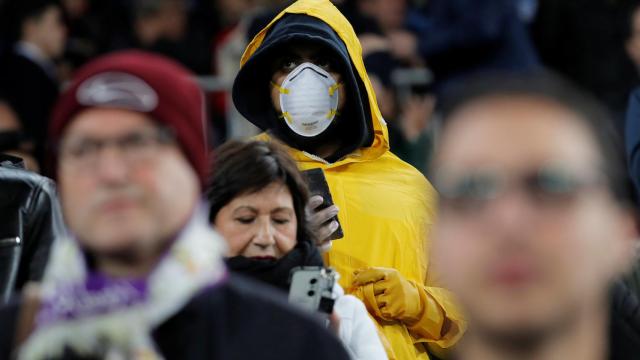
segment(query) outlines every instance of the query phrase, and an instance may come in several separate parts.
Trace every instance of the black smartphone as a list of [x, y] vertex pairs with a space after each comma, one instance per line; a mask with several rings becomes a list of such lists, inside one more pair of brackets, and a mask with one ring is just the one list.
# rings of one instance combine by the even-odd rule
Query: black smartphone
[[[333, 205], [333, 200], [324, 173], [322, 169], [318, 168], [302, 171], [302, 173], [306, 180], [309, 190], [311, 196], [320, 195], [323, 199], [323, 203], [316, 210], [321, 210]], [[342, 239], [344, 235], [342, 228], [337, 216], [335, 216], [327, 221], [327, 223], [335, 220], [338, 224], [338, 228], [332, 234], [329, 238], [331, 240]]]

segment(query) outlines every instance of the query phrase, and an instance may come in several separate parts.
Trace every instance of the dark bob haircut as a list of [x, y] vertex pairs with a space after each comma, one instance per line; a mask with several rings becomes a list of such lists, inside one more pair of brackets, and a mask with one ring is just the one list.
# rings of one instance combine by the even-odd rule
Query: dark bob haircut
[[591, 135], [597, 147], [596, 151], [600, 157], [600, 169], [605, 175], [610, 192], [619, 203], [633, 207], [634, 192], [627, 175], [622, 138], [615, 128], [613, 119], [605, 108], [594, 98], [580, 90], [566, 80], [555, 74], [545, 71], [536, 71], [528, 73], [487, 73], [474, 77], [445, 93], [442, 103], [443, 124], [441, 129], [443, 135], [447, 130], [449, 124], [456, 113], [470, 104], [497, 97], [504, 98], [526, 98], [541, 99], [560, 106], [576, 115], [576, 119], [586, 128]]
[[258, 192], [273, 183], [280, 183], [286, 185], [292, 196], [294, 209], [297, 221], [297, 241], [313, 241], [313, 236], [306, 221], [305, 210], [309, 195], [307, 186], [295, 162], [281, 146], [271, 142], [255, 141], [240, 141], [232, 140], [221, 146], [216, 152], [214, 169], [206, 191], [207, 198], [210, 203], [210, 222], [214, 222], [219, 210], [238, 196]]

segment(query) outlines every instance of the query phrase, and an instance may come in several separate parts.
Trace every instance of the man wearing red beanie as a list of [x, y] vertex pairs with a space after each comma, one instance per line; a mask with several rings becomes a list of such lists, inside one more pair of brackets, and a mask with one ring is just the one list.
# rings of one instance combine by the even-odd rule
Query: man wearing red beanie
[[189, 72], [171, 61], [152, 54], [132, 51], [105, 55], [82, 68], [55, 107], [49, 133], [52, 148], [50, 164], [59, 185], [64, 215], [71, 234], [56, 241], [41, 286], [26, 292], [21, 302], [0, 311], [0, 359], [15, 353], [21, 359], [63, 358], [184, 359], [346, 359], [347, 355], [337, 340], [312, 321], [288, 308], [285, 303], [256, 285], [228, 275], [221, 259], [222, 241], [208, 226], [201, 200], [201, 186], [206, 176], [207, 161], [202, 94]]

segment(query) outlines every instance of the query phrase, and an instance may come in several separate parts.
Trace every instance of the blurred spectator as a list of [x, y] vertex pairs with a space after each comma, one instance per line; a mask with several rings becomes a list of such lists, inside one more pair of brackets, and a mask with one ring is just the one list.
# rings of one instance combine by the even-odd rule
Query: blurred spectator
[[[4, 305], [14, 296], [20, 293], [27, 283], [41, 280], [49, 257], [50, 248], [56, 238], [64, 234], [64, 226], [61, 212], [54, 183], [49, 179], [24, 169], [24, 165], [21, 159], [9, 155], [0, 148], [0, 216], [2, 220], [0, 224], [0, 305]], [[0, 139], [5, 135], [0, 132]]]
[[439, 216], [434, 229], [434, 263], [444, 283], [457, 294], [468, 317], [468, 330], [457, 351], [457, 359], [636, 359], [640, 351], [640, 319], [637, 299], [620, 285], [611, 294], [610, 287], [628, 268], [634, 257], [637, 235], [619, 142], [606, 112], [592, 99], [578, 92], [565, 82], [543, 74], [524, 76], [500, 74], [467, 82], [457, 94], [445, 101], [442, 133], [435, 157], [436, 187], [440, 193]]
[[516, 7], [519, 17], [525, 24], [530, 25], [534, 21], [537, 14], [538, 8], [538, 4], [539, 0], [516, 0]]
[[0, 60], [0, 91], [17, 116], [25, 133], [34, 140], [36, 160], [43, 162], [45, 148], [45, 136], [51, 108], [58, 94], [58, 80], [54, 61], [62, 55], [65, 46], [66, 32], [62, 17], [62, 11], [58, 2], [53, 0], [8, 0], [2, 9], [3, 23], [6, 27], [6, 34], [12, 46]]
[[247, 34], [247, 42], [254, 38], [263, 28], [267, 26], [272, 19], [283, 10], [294, 2], [296, 0], [267, 0], [267, 7], [262, 11], [257, 14], [251, 22], [248, 29]]
[[[289, 293], [291, 275], [294, 268], [307, 266], [324, 267], [323, 261], [313, 239], [312, 231], [305, 217], [305, 206], [307, 202], [307, 186], [295, 163], [281, 147], [271, 143], [256, 141], [243, 142], [231, 141], [222, 146], [216, 154], [216, 163], [212, 179], [207, 192], [211, 205], [210, 220], [229, 245], [227, 264], [232, 271], [247, 275], [274, 286]], [[344, 295], [344, 290], [336, 283], [332, 292], [336, 300], [331, 317], [332, 325], [353, 360], [376, 360], [387, 359], [385, 351], [363, 303], [352, 295]]]
[[360, 14], [375, 20], [379, 31], [383, 34], [387, 34], [393, 31], [401, 29], [405, 24], [405, 18], [407, 11], [407, 0], [357, 0], [357, 9]]
[[40, 168], [34, 156], [34, 146], [33, 142], [24, 132], [16, 114], [8, 104], [0, 99], [0, 152], [18, 157], [23, 161], [26, 169], [35, 172], [39, 172]]
[[54, 246], [41, 289], [29, 289], [21, 304], [14, 304], [0, 312], [0, 356], [7, 358], [16, 343], [18, 358], [69, 358], [131, 359], [135, 358], [198, 359], [349, 359], [337, 340], [317, 324], [293, 311], [267, 292], [261, 294], [259, 285], [228, 277], [222, 259], [223, 240], [208, 226], [206, 211], [201, 205], [201, 192], [208, 168], [204, 134], [203, 97], [191, 74], [177, 63], [156, 55], [133, 51], [112, 54], [93, 61], [80, 70], [70, 87], [58, 101], [48, 135], [60, 151], [50, 157], [56, 166], [64, 215], [73, 237], [59, 238]]
[[[255, 16], [261, 12], [270, 9], [263, 6], [268, 1], [260, 0], [217, 0], [216, 5], [222, 26], [222, 30], [215, 35], [213, 42], [213, 74], [218, 76], [223, 82], [230, 85], [238, 72], [240, 60], [248, 41], [247, 37], [248, 29]], [[259, 129], [244, 119], [233, 106], [228, 91], [222, 91], [213, 94], [213, 103], [212, 110], [219, 119], [226, 119], [226, 137], [230, 139], [246, 138], [259, 134]]]
[[95, 9], [92, 9], [92, 0], [62, 0], [61, 3], [65, 13], [68, 30], [67, 45], [63, 57], [58, 66], [59, 72], [59, 77], [62, 82], [70, 80], [75, 69], [99, 54], [101, 50], [101, 45], [104, 46], [104, 37], [107, 35], [100, 32], [107, 24], [102, 21], [102, 15], [96, 14]]
[[507, 70], [529, 70], [538, 66], [537, 55], [530, 41], [526, 27], [522, 20], [516, 3], [512, 0], [431, 0], [427, 4], [423, 15], [410, 7], [406, 0], [353, 0], [346, 9], [348, 14], [355, 14], [355, 27], [362, 42], [365, 56], [370, 52], [389, 50], [396, 58], [414, 66], [426, 63], [435, 74], [439, 87], [446, 86], [450, 81], [458, 79], [475, 72], [500, 69]]
[[445, 86], [452, 80], [461, 79], [472, 73], [501, 70], [516, 71], [528, 71], [538, 67], [538, 57], [530, 39], [525, 25], [519, 16], [515, 0], [431, 0], [428, 5], [427, 12], [428, 21], [418, 28], [418, 39], [414, 42], [391, 38], [391, 42], [398, 46], [415, 47], [434, 73], [437, 81]]
[[640, 3], [637, 3], [631, 7], [628, 16], [628, 20], [626, 29], [627, 31], [625, 47], [627, 52], [627, 54], [633, 63], [636, 69], [636, 73], [640, 75]]
[[425, 18], [410, 7], [406, 0], [350, 0], [345, 3], [342, 10], [353, 25], [363, 47], [363, 57], [378, 51], [390, 51], [397, 60], [408, 66], [421, 66], [424, 62], [418, 53], [415, 44], [418, 34], [418, 27], [424, 26]]
[[[447, 348], [453, 346], [464, 331], [464, 323], [446, 290], [435, 285], [429, 272], [429, 240], [425, 231], [433, 222], [435, 194], [426, 179], [414, 168], [390, 152], [387, 131], [360, 54], [358, 40], [348, 21], [329, 1], [299, 0], [276, 16], [273, 23], [256, 36], [248, 45], [241, 62], [242, 67], [235, 80], [232, 94], [236, 107], [246, 118], [265, 132], [258, 139], [282, 142], [302, 169], [320, 168], [324, 171], [335, 204], [340, 210], [338, 217], [344, 232], [344, 238], [334, 242], [326, 257], [327, 263], [341, 274], [340, 283], [347, 291], [363, 300], [391, 346], [386, 350], [390, 358], [407, 359], [426, 359], [428, 349]], [[313, 225], [327, 224], [329, 235], [337, 230], [337, 223], [326, 221], [337, 214], [316, 217]], [[321, 237], [318, 242], [325, 244], [330, 239]], [[312, 213], [321, 214], [316, 203]]]
[[433, 139], [429, 126], [435, 105], [435, 96], [416, 87], [410, 97], [403, 103], [396, 92], [392, 79], [393, 72], [399, 68], [399, 63], [395, 61], [390, 53], [383, 51], [379, 51], [370, 54], [363, 59], [382, 115], [387, 123], [391, 151], [403, 160], [407, 162], [426, 174], [430, 156]]
[[175, 42], [183, 38], [186, 32], [187, 10], [184, 0], [136, 0], [134, 3], [134, 32], [139, 43], [144, 47], [151, 47], [163, 41], [168, 41]]
[[539, 0], [538, 15], [533, 27], [533, 33], [536, 46], [545, 65], [565, 75], [605, 103], [614, 114], [617, 126], [621, 129], [629, 93], [639, 82], [638, 73], [625, 52], [625, 35], [629, 33], [628, 21], [631, 5], [636, 3], [636, 0], [570, 0], [563, 1], [549, 0]]
[[117, 49], [138, 48], [164, 55], [176, 60], [198, 74], [209, 74], [211, 70], [210, 41], [212, 37], [212, 31], [216, 29], [214, 24], [204, 24], [200, 21], [189, 21], [193, 19], [200, 19], [197, 12], [202, 9], [198, 7], [190, 8], [187, 0], [137, 0], [129, 2], [125, 2], [119, 11], [126, 11], [131, 22], [126, 29], [112, 39], [111, 49]]

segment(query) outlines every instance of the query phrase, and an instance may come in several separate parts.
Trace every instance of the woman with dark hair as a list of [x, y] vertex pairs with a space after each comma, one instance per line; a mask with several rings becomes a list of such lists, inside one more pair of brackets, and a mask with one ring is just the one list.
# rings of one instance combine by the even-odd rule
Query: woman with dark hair
[[[232, 270], [268, 283], [284, 291], [290, 290], [288, 282], [291, 269], [300, 266], [324, 266], [323, 261], [314, 243], [314, 239], [306, 220], [305, 209], [308, 198], [307, 187], [295, 163], [284, 150], [274, 143], [255, 141], [244, 142], [232, 141], [219, 148], [215, 168], [207, 192], [207, 197], [211, 204], [210, 221], [228, 243], [228, 267]], [[334, 307], [334, 313], [339, 319], [337, 328], [338, 334], [353, 359], [387, 359], [386, 354], [376, 331], [374, 323], [369, 317], [363, 303], [353, 296], [345, 295], [342, 289], [336, 284], [334, 291], [338, 297]]]

